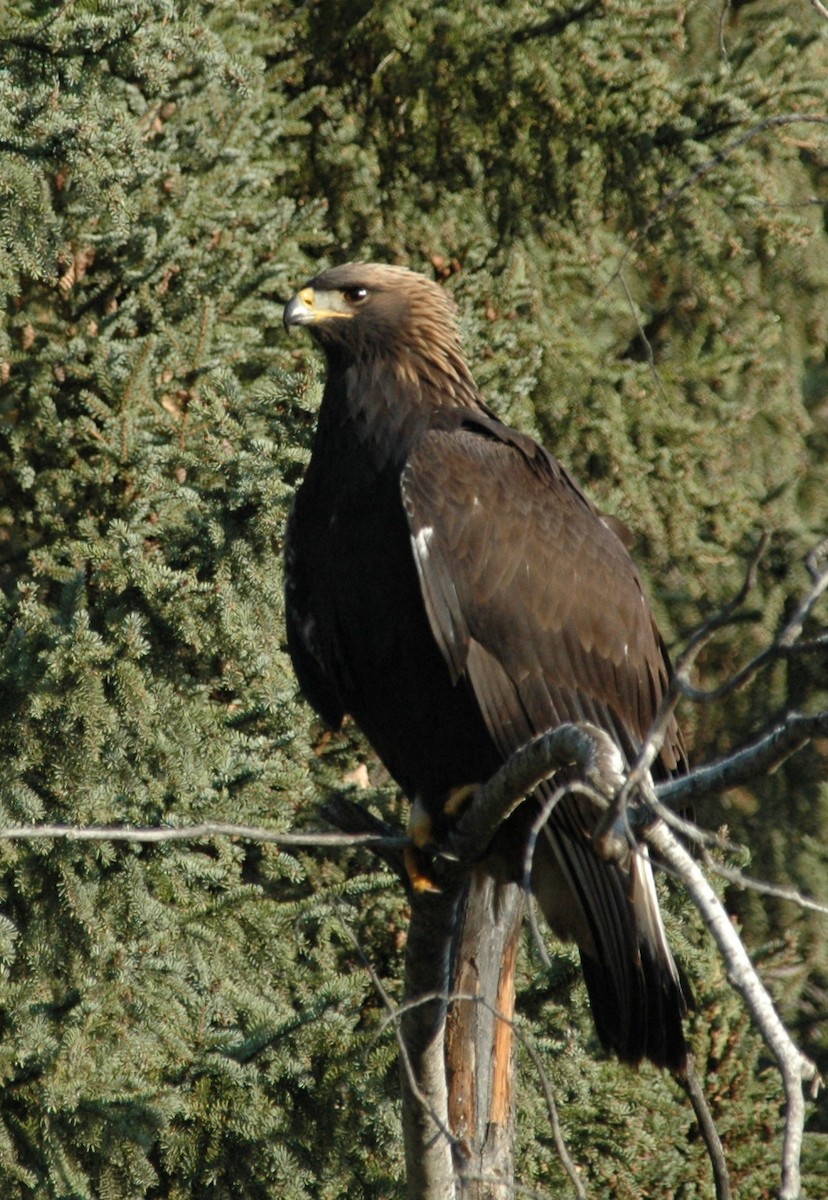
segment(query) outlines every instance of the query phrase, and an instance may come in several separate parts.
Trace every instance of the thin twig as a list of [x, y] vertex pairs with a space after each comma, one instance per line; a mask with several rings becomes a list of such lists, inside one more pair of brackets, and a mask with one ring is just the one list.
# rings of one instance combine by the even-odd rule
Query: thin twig
[[770, 897], [791, 902], [803, 909], [816, 912], [828, 916], [828, 905], [819, 902], [794, 889], [774, 885], [746, 875], [737, 869], [718, 862], [705, 852], [703, 861], [709, 871], [718, 875], [742, 890], [751, 890]]
[[646, 778], [662, 747], [669, 727], [683, 692], [681, 684], [682, 679], [689, 678], [689, 672], [699, 653], [718, 630], [732, 623], [754, 586], [759, 564], [769, 540], [768, 535], [763, 533], [750, 558], [742, 585], [737, 595], [719, 611], [702, 624], [691, 636], [686, 647], [676, 662], [669, 686], [658, 707], [655, 718], [640, 750], [626, 777], [626, 781], [617, 793], [611, 811], [604, 816], [603, 825], [605, 829], [611, 828], [620, 819], [630, 832], [628, 824], [628, 807], [641, 782]]
[[725, 27], [727, 15], [730, 7], [729, 0], [723, 0], [721, 5], [719, 14], [718, 31], [719, 52], [721, 57], [724, 62], [728, 61], [728, 54], [725, 39]]
[[828, 588], [828, 565], [820, 568], [818, 564], [828, 556], [828, 538], [807, 556], [806, 565], [812, 580], [812, 586], [789, 619], [770, 644], [735, 674], [717, 688], [706, 690], [693, 687], [690, 682], [688, 671], [696, 655], [681, 655], [676, 667], [675, 680], [682, 695], [694, 701], [705, 703], [722, 699], [742, 687], [765, 666], [779, 658], [782, 654], [808, 648], [798, 642], [805, 623], [817, 602]]
[[[695, 631], [676, 662], [669, 686], [660, 704], [653, 724], [603, 824], [604, 828], [613, 827], [619, 817], [632, 835], [629, 825], [629, 806], [642, 783], [648, 780], [649, 772], [661, 749], [680, 697], [707, 702], [720, 699], [747, 682], [761, 669], [794, 647], [813, 608], [828, 587], [828, 566], [820, 566], [828, 554], [828, 538], [821, 542], [810, 552], [805, 561], [813, 585], [789, 619], [770, 644], [724, 684], [708, 691], [694, 688], [690, 682], [690, 671], [700, 651], [718, 630], [733, 622], [754, 586], [759, 564], [769, 539], [763, 534], [753, 552], [740, 590], [733, 599]], [[677, 779], [659, 789], [661, 800], [666, 799], [667, 790], [676, 785], [669, 798], [672, 803], [689, 803], [692, 788], [701, 786], [699, 782], [683, 785]], [[782, 751], [788, 732], [778, 734], [778, 744], [770, 740], [764, 748], [768, 753], [765, 770], [782, 761], [785, 756]], [[738, 761], [738, 751], [728, 786], [735, 786], [740, 770], [753, 760], [748, 756]], [[787, 744], [789, 753], [798, 748], [794, 735]], [[706, 777], [708, 784], [713, 777], [713, 768], [702, 768], [711, 772]], [[737, 782], [756, 777], [755, 770]], [[800, 715], [791, 714], [793, 726]], [[687, 790], [678, 798], [682, 785]], [[702, 777], [693, 772], [694, 780]]]
[[722, 1144], [695, 1067], [695, 1062], [692, 1054], [688, 1054], [686, 1072], [684, 1076], [676, 1076], [678, 1082], [685, 1092], [692, 1106], [705, 1142], [713, 1171], [716, 1200], [730, 1200], [731, 1192], [729, 1174]]
[[646, 353], [649, 366], [658, 390], [664, 402], [670, 402], [667, 392], [656, 365], [653, 348], [642, 324], [631, 292], [623, 273], [619, 271], [618, 278], [626, 297], [629, 309], [637, 328], [638, 334]]
[[411, 844], [410, 839], [402, 835], [393, 837], [371, 834], [316, 831], [301, 833], [272, 830], [264, 827], [220, 822], [203, 822], [197, 824], [166, 827], [162, 826], [74, 825], [59, 823], [32, 824], [0, 827], [0, 840], [61, 839], [71, 841], [153, 843], [196, 840], [220, 837], [271, 843], [297, 848], [310, 848], [365, 846], [372, 849], [404, 849]]

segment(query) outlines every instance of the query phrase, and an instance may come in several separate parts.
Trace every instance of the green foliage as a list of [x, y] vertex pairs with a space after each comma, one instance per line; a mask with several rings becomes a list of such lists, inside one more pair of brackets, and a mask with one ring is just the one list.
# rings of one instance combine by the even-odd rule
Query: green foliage
[[[315, 828], [317, 800], [367, 753], [354, 731], [325, 741], [298, 697], [282, 644], [280, 541], [288, 503], [304, 462], [317, 394], [308, 346], [288, 346], [281, 329], [281, 301], [321, 263], [370, 256], [433, 270], [455, 292], [478, 382], [503, 417], [541, 436], [639, 536], [638, 551], [670, 640], [739, 589], [745, 554], [764, 527], [775, 535], [753, 602], [760, 618], [708, 652], [703, 678], [716, 681], [769, 637], [806, 581], [799, 562], [826, 522], [828, 253], [817, 197], [825, 191], [825, 37], [816, 10], [759, 0], [724, 12], [660, 3], [435, 5], [324, 0], [298, 8], [275, 1], [14, 0], [0, 19], [0, 580], [1, 820], [181, 824], [207, 819]], [[404, 912], [398, 889], [367, 856], [293, 858], [270, 847], [216, 841], [141, 846], [0, 842], [0, 1192], [13, 1197], [387, 1197], [401, 1194], [395, 1046], [348, 929], [397, 997]], [[549, 1060], [568, 1144], [599, 1195], [709, 1196], [708, 1171], [686, 1105], [655, 1072], [630, 1073], [596, 1056], [578, 973], [564, 952], [550, 985], [530, 958], [518, 1007]], [[690, 915], [670, 918], [699, 997], [698, 1050], [741, 1196], [771, 1194], [776, 1147], [754, 1132], [778, 1133], [778, 1088]], [[814, 892], [825, 888], [826, 763], [812, 750], [758, 788], [703, 816], [749, 831], [755, 870]], [[742, 904], [747, 935], [786, 985], [780, 997], [814, 1052], [825, 1054], [824, 1001], [828, 968], [824, 935], [785, 905]], [[787, 706], [825, 703], [825, 669], [792, 662], [693, 726], [696, 758], [724, 750]], [[564, 1188], [533, 1074], [523, 1067], [521, 1178], [556, 1195]], [[824, 1169], [824, 1139], [809, 1137], [804, 1156], [815, 1181]], [[393, 817], [399, 804], [390, 792], [376, 801]]]
[[[692, 1111], [682, 1091], [672, 1079], [645, 1062], [636, 1073], [595, 1056], [595, 1039], [582, 1034], [588, 1022], [588, 1003], [575, 950], [553, 956], [552, 973], [544, 972], [533, 946], [525, 959], [518, 1003], [523, 1036], [533, 1040], [557, 1106], [563, 1138], [591, 1193], [633, 1200], [645, 1196], [706, 1200], [714, 1194], [710, 1163]], [[695, 1066], [723, 1144], [734, 1195], [769, 1200], [777, 1194], [781, 1148], [778, 1112], [783, 1099], [779, 1076], [767, 1059], [767, 1052], [727, 980], [715, 946], [702, 933], [701, 920], [664, 889], [662, 901], [669, 937], [693, 983], [695, 1007], [688, 1021]], [[551, 1195], [568, 1195], [566, 1179], [551, 1136], [544, 1097], [534, 1086], [537, 1066], [523, 1053], [520, 1074], [527, 1092], [519, 1126], [519, 1163], [523, 1179], [541, 1179]], [[796, 951], [789, 945], [766, 948], [758, 959], [765, 978], [784, 977], [796, 967]], [[816, 1164], [804, 1177], [805, 1195], [820, 1195], [821, 1172]], [[806, 1137], [806, 1156], [824, 1154], [823, 1137]]]

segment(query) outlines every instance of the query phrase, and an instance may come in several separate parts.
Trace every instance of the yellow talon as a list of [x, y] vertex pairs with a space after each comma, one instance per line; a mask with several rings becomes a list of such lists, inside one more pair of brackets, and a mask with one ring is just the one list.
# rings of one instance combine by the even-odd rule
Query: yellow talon
[[475, 783], [471, 783], [457, 787], [450, 792], [447, 800], [444, 806], [444, 813], [449, 816], [455, 817], [459, 815], [466, 803], [474, 794], [478, 790], [479, 784]]
[[[413, 890], [419, 894], [440, 891], [429, 870], [429, 865], [425, 850], [434, 846], [434, 827], [432, 818], [421, 799], [417, 797], [413, 802], [410, 811], [408, 823], [408, 833], [414, 845], [404, 850], [404, 859], [406, 870]], [[443, 810], [447, 817], [457, 817], [467, 802], [476, 791], [479, 785], [475, 783], [460, 786], [450, 791]]]
[[428, 872], [428, 861], [422, 851], [415, 847], [409, 847], [404, 850], [404, 860], [406, 871], [412, 888], [416, 894], [433, 893], [439, 893], [441, 889]]
[[404, 862], [411, 886], [416, 893], [439, 892], [440, 890], [429, 873], [427, 856], [422, 851], [433, 842], [433, 829], [431, 817], [419, 797], [414, 800], [409, 814], [408, 833], [415, 845], [404, 850]]

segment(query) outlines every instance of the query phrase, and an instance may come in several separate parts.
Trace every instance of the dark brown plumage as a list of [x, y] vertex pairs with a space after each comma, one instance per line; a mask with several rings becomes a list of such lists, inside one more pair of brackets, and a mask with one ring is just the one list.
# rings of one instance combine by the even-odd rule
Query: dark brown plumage
[[[645, 737], [667, 684], [668, 662], [637, 572], [621, 540], [560, 463], [531, 439], [504, 426], [484, 404], [462, 354], [452, 301], [444, 288], [403, 268], [350, 263], [321, 273], [286, 306], [284, 324], [306, 326], [327, 358], [327, 376], [313, 452], [289, 521], [286, 556], [286, 593], [289, 647], [301, 687], [321, 716], [334, 728], [350, 713], [409, 798], [425, 807], [439, 832], [448, 795], [458, 787], [483, 781], [523, 742], [561, 722], [588, 720], [610, 733], [628, 761]], [[685, 1062], [683, 985], [664, 936], [650, 864], [641, 853], [622, 866], [600, 860], [589, 841], [597, 813], [582, 799], [570, 798], [556, 808], [536, 851], [532, 886], [555, 932], [578, 942], [599, 1036], [625, 1061], [650, 1060], [679, 1070]], [[662, 777], [684, 768], [685, 758], [679, 731], [673, 723], [655, 770]], [[522, 836], [519, 819], [501, 831], [500, 840]]]

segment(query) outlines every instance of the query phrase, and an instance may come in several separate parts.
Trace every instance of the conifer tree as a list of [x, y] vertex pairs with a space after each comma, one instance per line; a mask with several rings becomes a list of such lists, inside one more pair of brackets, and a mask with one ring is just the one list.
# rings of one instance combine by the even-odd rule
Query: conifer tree
[[[825, 191], [825, 28], [815, 7], [757, 0], [716, 13], [666, 3], [433, 5], [325, 0], [298, 8], [273, 1], [13, 0], [0, 18], [0, 508], [1, 821], [180, 825], [207, 818], [316, 828], [319, 801], [361, 762], [369, 763], [374, 811], [399, 823], [404, 809], [353, 730], [331, 738], [310, 720], [282, 648], [281, 530], [309, 442], [317, 396], [311, 356], [282, 337], [281, 301], [321, 264], [360, 256], [432, 270], [455, 292], [477, 381], [500, 416], [543, 439], [638, 536], [636, 552], [672, 642], [736, 591], [760, 528], [774, 534], [754, 601], [759, 620], [715, 644], [702, 678], [716, 681], [771, 634], [801, 580], [801, 556], [825, 530], [828, 252], [818, 197]], [[387, 1197], [401, 1194], [395, 1041], [351, 935], [398, 1001], [405, 909], [396, 882], [363, 853], [289, 855], [263, 845], [220, 840], [146, 845], [0, 842], [0, 1193], [13, 1197]], [[598, 1055], [572, 952], [558, 948], [550, 977], [527, 942], [517, 1012], [545, 1060], [571, 1152], [596, 1195], [710, 1196], [709, 1174], [691, 1117], [671, 1083], [647, 1068], [634, 1075]], [[773, 1194], [778, 1086], [691, 913], [671, 895], [668, 930], [699, 993], [696, 1043], [740, 1196]], [[812, 749], [754, 791], [732, 795], [700, 815], [710, 824], [725, 819], [750, 843], [756, 872], [813, 892], [824, 886], [825, 763]], [[814, 919], [750, 899], [739, 906], [749, 944], [784, 984], [788, 1015], [824, 1057], [825, 935]], [[792, 663], [725, 708], [685, 715], [696, 761], [726, 749], [792, 704], [825, 702], [825, 676]], [[519, 1127], [521, 1180], [556, 1196], [565, 1188], [532, 1066], [522, 1064]], [[812, 1182], [826, 1171], [825, 1116], [805, 1141]]]

